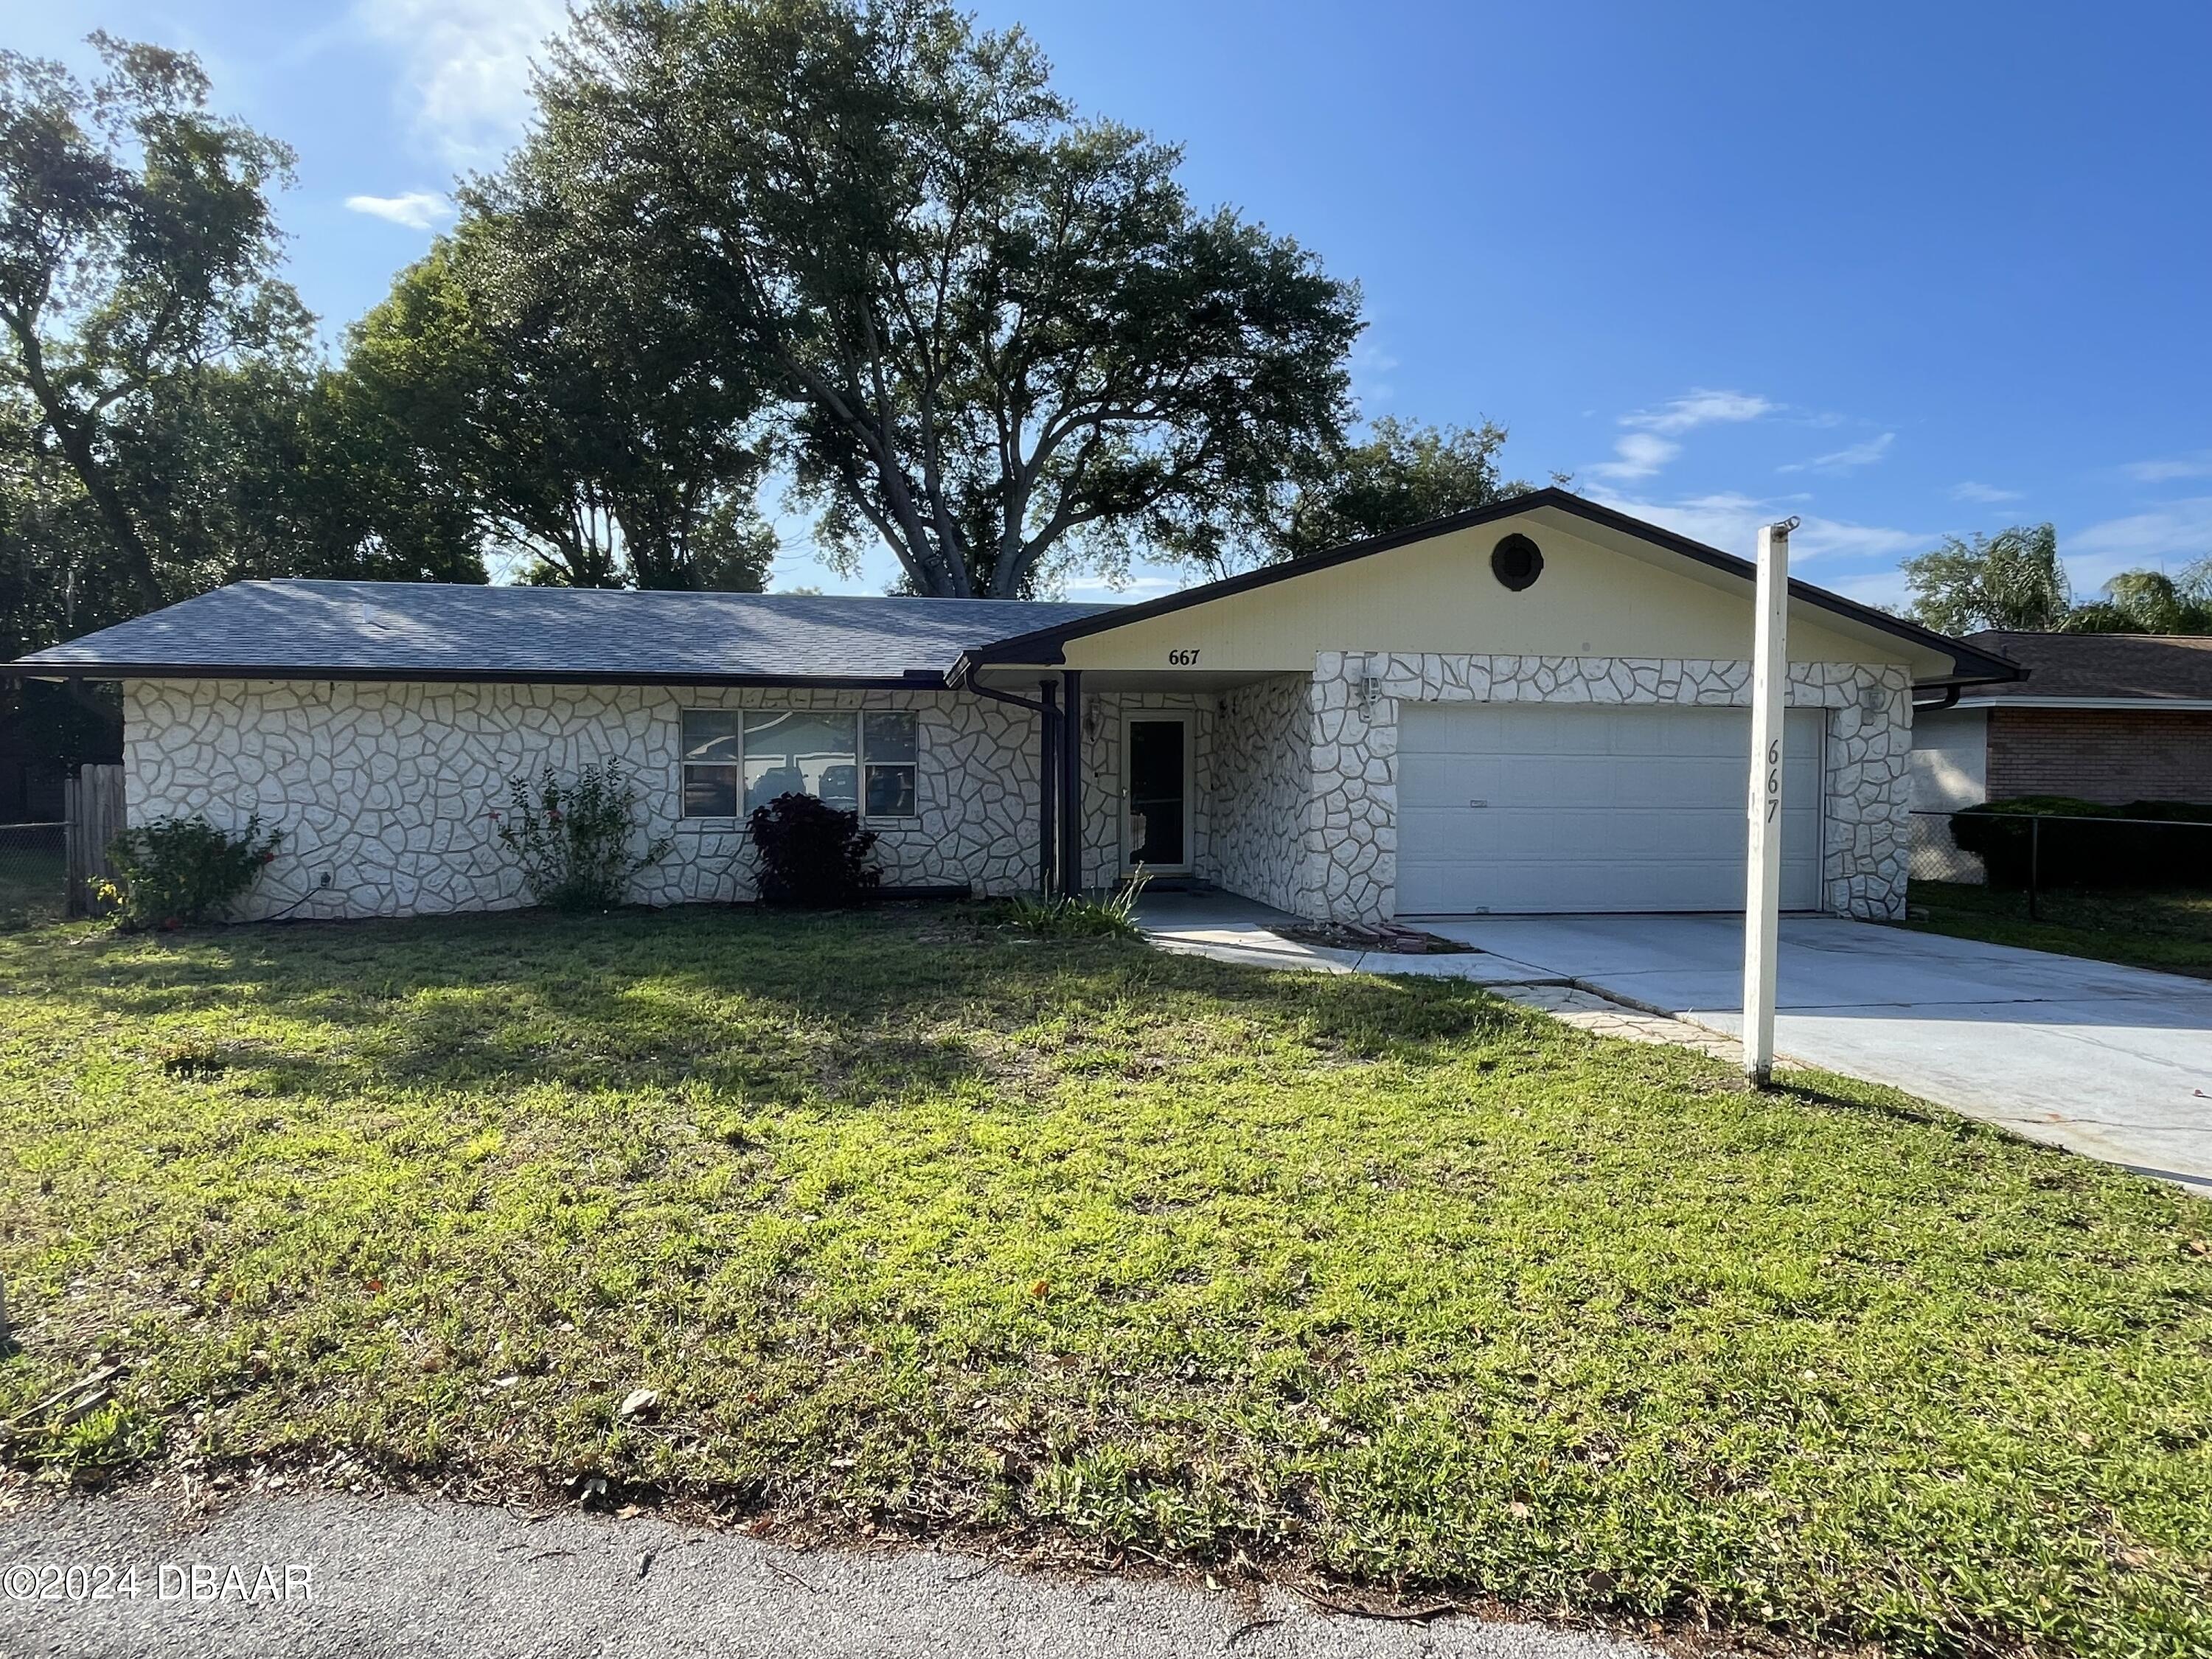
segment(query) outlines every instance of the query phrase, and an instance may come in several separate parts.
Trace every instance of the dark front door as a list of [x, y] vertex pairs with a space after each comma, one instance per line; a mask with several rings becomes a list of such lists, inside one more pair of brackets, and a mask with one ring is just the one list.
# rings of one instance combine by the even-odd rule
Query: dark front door
[[1127, 725], [1127, 862], [1162, 869], [1187, 868], [1189, 856], [1185, 842], [1187, 723], [1179, 719], [1132, 719]]

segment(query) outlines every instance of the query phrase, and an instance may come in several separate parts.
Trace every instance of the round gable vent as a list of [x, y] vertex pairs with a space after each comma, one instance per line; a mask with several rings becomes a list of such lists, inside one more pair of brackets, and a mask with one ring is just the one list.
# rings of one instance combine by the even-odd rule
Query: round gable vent
[[1515, 532], [1499, 539], [1491, 556], [1491, 568], [1498, 580], [1510, 591], [1521, 592], [1534, 585], [1541, 573], [1544, 562], [1539, 546], [1528, 536]]

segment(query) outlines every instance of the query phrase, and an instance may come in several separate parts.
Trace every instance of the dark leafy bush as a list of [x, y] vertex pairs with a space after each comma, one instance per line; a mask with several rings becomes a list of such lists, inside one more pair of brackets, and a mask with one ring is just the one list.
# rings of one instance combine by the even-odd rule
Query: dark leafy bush
[[586, 764], [571, 781], [563, 782], [550, 764], [541, 773], [534, 794], [526, 777], [511, 778], [508, 812], [492, 811], [499, 842], [518, 858], [526, 885], [538, 902], [565, 911], [607, 909], [625, 902], [634, 875], [665, 858], [673, 844], [667, 837], [650, 843], [641, 854], [631, 851], [640, 832], [635, 810], [639, 793], [615, 763]]
[[2041, 887], [2212, 887], [2212, 828], [2193, 827], [2212, 824], [2212, 806], [2171, 801], [2142, 800], [2115, 805], [2057, 796], [2027, 796], [1996, 801], [1959, 811], [1950, 820], [1954, 845], [1983, 859], [1992, 887], [2016, 889], [2028, 885], [2032, 864]]
[[203, 816], [172, 817], [125, 830], [111, 842], [106, 852], [118, 879], [97, 884], [95, 895], [126, 928], [167, 928], [206, 921], [245, 893], [274, 857], [283, 838], [281, 831], [262, 832], [260, 817], [254, 813], [237, 836], [218, 830]]
[[810, 908], [835, 908], [860, 903], [880, 883], [880, 872], [867, 862], [878, 836], [860, 828], [858, 814], [831, 806], [811, 795], [786, 793], [750, 814], [749, 834], [760, 854], [759, 891], [764, 903]]

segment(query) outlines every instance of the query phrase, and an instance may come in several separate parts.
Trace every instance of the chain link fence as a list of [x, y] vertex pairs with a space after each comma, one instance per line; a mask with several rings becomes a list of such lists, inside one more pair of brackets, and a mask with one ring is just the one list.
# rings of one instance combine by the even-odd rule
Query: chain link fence
[[67, 865], [64, 823], [54, 822], [0, 823], [0, 929], [17, 929], [44, 925], [63, 918], [67, 895]]
[[2077, 815], [1972, 808], [1957, 812], [1916, 811], [1911, 815], [1910, 875], [1914, 881], [1963, 883], [2024, 893], [2031, 917], [2040, 893], [2061, 889], [2212, 890], [2212, 808], [2178, 808], [2172, 817]]

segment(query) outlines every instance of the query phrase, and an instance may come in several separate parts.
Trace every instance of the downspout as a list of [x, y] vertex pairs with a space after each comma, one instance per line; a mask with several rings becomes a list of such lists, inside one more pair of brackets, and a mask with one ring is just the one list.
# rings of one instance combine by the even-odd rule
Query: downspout
[[1038, 878], [1041, 895], [1048, 899], [1053, 894], [1056, 842], [1054, 810], [1056, 798], [1055, 769], [1060, 744], [1064, 739], [1063, 721], [1055, 704], [1055, 685], [1049, 679], [1040, 681], [1041, 714], [1038, 774]]
[[1060, 750], [1062, 776], [1060, 836], [1060, 891], [1064, 897], [1079, 896], [1083, 885], [1082, 842], [1080, 670], [1063, 670], [1064, 702]]
[[1037, 871], [1040, 892], [1048, 898], [1054, 892], [1054, 804], [1058, 752], [1061, 738], [1061, 721], [1054, 701], [1054, 687], [1049, 680], [1040, 682], [1041, 700], [1035, 701], [983, 685], [973, 678], [970, 665], [963, 654], [948, 677], [951, 684], [977, 696], [1029, 711], [1039, 715], [1039, 787]]
[[1911, 711], [1916, 714], [1922, 712], [1938, 712], [1950, 708], [1960, 701], [1964, 688], [1959, 684], [1954, 684], [1943, 688], [1940, 700], [1933, 702], [1915, 702], [1911, 704]]

